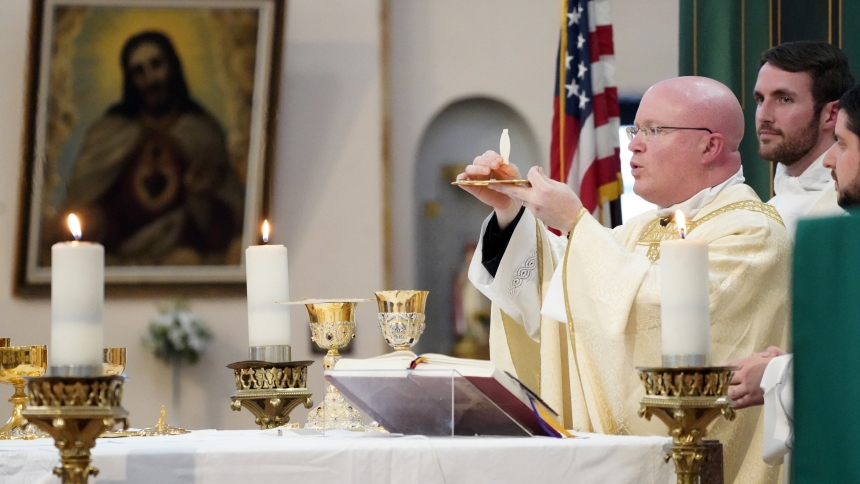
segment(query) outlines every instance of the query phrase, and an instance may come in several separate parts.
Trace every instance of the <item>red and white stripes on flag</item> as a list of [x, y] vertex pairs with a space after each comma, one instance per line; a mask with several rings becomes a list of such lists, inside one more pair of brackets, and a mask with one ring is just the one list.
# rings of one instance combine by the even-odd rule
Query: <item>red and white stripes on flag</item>
[[[609, 0], [562, 0], [562, 25], [557, 69], [550, 167], [552, 178], [567, 183], [578, 195], [586, 208], [607, 226], [620, 225], [620, 210], [610, 210], [610, 202], [618, 200], [623, 190], [620, 166], [618, 130], [619, 126], [618, 94], [615, 84], [615, 62]], [[611, 214], [616, 213], [618, 220], [612, 220]]]

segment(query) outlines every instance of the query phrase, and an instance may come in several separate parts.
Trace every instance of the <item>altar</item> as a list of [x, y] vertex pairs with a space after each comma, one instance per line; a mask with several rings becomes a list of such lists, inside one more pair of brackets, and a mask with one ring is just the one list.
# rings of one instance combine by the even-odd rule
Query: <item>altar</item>
[[[330, 431], [325, 435], [299, 435], [290, 430], [271, 429], [235, 431], [202, 430], [183, 435], [155, 437], [100, 438], [92, 450], [93, 464], [101, 473], [89, 482], [100, 484], [231, 484], [247, 482], [295, 482], [305, 484], [393, 483], [402, 484], [443, 483], [447, 484], [560, 482], [665, 484], [675, 482], [674, 464], [663, 459], [672, 440], [667, 437], [640, 437], [587, 434], [571, 439], [540, 437], [525, 438], [400, 436], [344, 431]], [[29, 441], [0, 441], [0, 482], [7, 484], [54, 484], [60, 482], [51, 469], [59, 464], [59, 457], [52, 438]]]

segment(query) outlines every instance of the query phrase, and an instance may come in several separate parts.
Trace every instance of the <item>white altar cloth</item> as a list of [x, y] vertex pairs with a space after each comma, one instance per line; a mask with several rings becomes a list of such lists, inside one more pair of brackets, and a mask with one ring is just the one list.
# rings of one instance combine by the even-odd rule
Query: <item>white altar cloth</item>
[[[442, 483], [447, 484], [568, 482], [573, 483], [674, 483], [674, 466], [662, 460], [672, 440], [667, 437], [628, 437], [587, 434], [586, 438], [562, 439], [543, 437], [526, 438], [387, 436], [340, 431], [323, 436], [276, 435], [274, 430], [219, 431], [205, 430], [178, 436], [99, 439], [92, 453], [94, 466], [100, 469], [100, 474], [89, 482], [96, 484], [244, 484], [252, 482], [291, 482], [306, 484], [409, 484]], [[50, 438], [32, 441], [0, 441], [0, 482], [7, 484], [55, 484], [60, 482], [51, 472], [59, 462], [59, 454]]]

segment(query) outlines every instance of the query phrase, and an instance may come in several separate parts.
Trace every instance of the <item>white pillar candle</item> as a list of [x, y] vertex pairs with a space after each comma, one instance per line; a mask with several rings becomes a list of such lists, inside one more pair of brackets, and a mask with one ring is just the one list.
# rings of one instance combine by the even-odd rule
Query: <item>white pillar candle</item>
[[[248, 313], [249, 346], [291, 345], [290, 319], [290, 306], [276, 303], [289, 301], [288, 266], [287, 249], [282, 245], [261, 245], [248, 247], [245, 253]], [[264, 241], [268, 238], [267, 224], [264, 226]]]
[[[52, 313], [50, 357], [50, 366], [83, 365], [95, 365], [101, 368], [103, 356], [104, 340], [103, 308], [104, 302], [104, 247], [96, 243], [74, 241], [54, 244], [52, 248], [51, 271], [51, 305]], [[80, 237], [80, 227], [72, 230], [76, 237]]]
[[665, 241], [660, 243], [661, 308], [662, 355], [669, 356], [699, 355], [710, 357], [710, 335], [708, 246], [706, 241], [700, 240], [683, 239], [672, 241]]

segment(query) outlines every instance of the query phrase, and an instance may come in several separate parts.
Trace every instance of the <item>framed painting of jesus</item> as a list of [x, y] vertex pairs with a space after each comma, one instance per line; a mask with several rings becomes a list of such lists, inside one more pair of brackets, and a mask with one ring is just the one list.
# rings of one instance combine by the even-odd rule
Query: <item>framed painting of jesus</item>
[[274, 151], [275, 120], [269, 109], [277, 105], [285, 7], [284, 0], [32, 0], [31, 39], [21, 208], [16, 290], [23, 295], [45, 293], [50, 284], [51, 245], [71, 239], [65, 220], [73, 212], [81, 222], [84, 241], [101, 243], [105, 250], [105, 279], [108, 292], [146, 292], [152, 289], [243, 288], [242, 249], [258, 241], [260, 220], [267, 210], [269, 192], [266, 181]]

